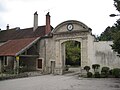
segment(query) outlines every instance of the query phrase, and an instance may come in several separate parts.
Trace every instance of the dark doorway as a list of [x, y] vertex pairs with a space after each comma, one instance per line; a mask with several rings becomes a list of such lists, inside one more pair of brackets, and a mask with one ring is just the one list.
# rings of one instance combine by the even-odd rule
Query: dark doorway
[[37, 65], [38, 63], [37, 67], [38, 69], [42, 69], [42, 59], [38, 59], [38, 61]]

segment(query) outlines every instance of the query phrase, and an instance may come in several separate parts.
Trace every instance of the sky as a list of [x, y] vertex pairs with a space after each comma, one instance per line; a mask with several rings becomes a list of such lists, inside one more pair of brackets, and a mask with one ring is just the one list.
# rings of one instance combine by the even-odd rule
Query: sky
[[10, 28], [20, 27], [21, 28], [26, 28], [33, 27], [33, 16], [36, 11], [37, 11], [38, 15], [38, 26], [45, 25], [45, 14], [46, 16], [47, 12], [50, 12], [51, 18], [51, 24], [54, 28], [59, 24], [65, 21], [70, 20], [76, 20], [82, 22], [92, 29], [92, 33], [96, 35], [100, 35], [105, 29], [108, 26], [112, 26], [116, 21], [119, 17], [109, 17], [109, 15], [114, 13], [117, 14], [119, 13], [116, 10], [116, 9], [113, 4], [114, 4], [113, 0], [0, 0], [0, 27], [3, 31], [4, 30], [6, 29], [6, 25], [9, 24]]

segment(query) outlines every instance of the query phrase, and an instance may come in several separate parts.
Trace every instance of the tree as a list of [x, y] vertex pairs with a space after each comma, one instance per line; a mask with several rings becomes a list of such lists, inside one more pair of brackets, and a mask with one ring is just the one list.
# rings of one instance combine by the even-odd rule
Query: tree
[[120, 0], [114, 0], [114, 5], [116, 8], [116, 10], [120, 12]]
[[[113, 45], [111, 45], [112, 49], [116, 52], [118, 52], [116, 53], [120, 54], [120, 19], [118, 19], [115, 24], [111, 27], [108, 26], [105, 30], [98, 38], [98, 40], [103, 41], [113, 41]], [[120, 13], [120, 0], [114, 0], [114, 6], [115, 6], [117, 11]], [[115, 16], [116, 16], [116, 15], [115, 14]], [[119, 56], [120, 56], [120, 55], [119, 55]]]
[[80, 53], [81, 49], [80, 51], [80, 43], [76, 41], [67, 41], [65, 45], [66, 45], [66, 64], [69, 65], [80, 65], [81, 54]]
[[111, 46], [114, 51], [118, 53], [118, 56], [120, 56], [119, 53], [120, 55], [120, 32], [118, 32], [115, 37], [113, 41], [113, 44]]
[[[114, 34], [114, 27], [112, 27], [108, 26], [105, 30], [105, 31], [101, 33], [100, 37], [98, 39], [101, 41], [109, 41], [113, 40]], [[112, 29], [111, 30], [111, 28], [112, 28]]]
[[[120, 19], [119, 19], [115, 22], [117, 22], [116, 27], [115, 27], [117, 32], [114, 36], [113, 43], [113, 45], [111, 45], [113, 50], [118, 53], [118, 54], [120, 54]], [[120, 12], [120, 0], [114, 0], [114, 6], [115, 6], [117, 11]], [[119, 56], [120, 56], [120, 55], [117, 55]]]

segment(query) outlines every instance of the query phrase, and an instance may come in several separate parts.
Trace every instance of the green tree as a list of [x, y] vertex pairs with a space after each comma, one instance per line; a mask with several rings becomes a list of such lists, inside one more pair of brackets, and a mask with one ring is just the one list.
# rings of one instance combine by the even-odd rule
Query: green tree
[[[119, 19], [116, 21], [117, 22], [117, 24], [115, 24], [115, 28], [117, 33], [114, 35], [114, 39], [113, 39], [113, 45], [111, 45], [112, 46], [112, 48], [115, 52], [117, 52], [118, 54], [120, 54], [120, 19]], [[120, 13], [120, 0], [114, 0], [114, 5], [116, 7], [116, 10]], [[120, 55], [119, 56], [120, 56]]]
[[113, 44], [111, 45], [113, 50], [118, 53], [118, 56], [120, 56], [119, 53], [120, 55], [120, 32], [118, 32], [115, 37], [113, 41]]
[[67, 41], [65, 45], [66, 45], [66, 64], [69, 65], [80, 65], [81, 54], [80, 53], [80, 43], [76, 41]]
[[[120, 19], [118, 19], [114, 25], [112, 27], [108, 26], [105, 30], [97, 39], [101, 41], [113, 41], [113, 45], [111, 45], [112, 49], [119, 54], [120, 54]], [[115, 6], [117, 11], [120, 13], [120, 0], [114, 0], [114, 6]]]
[[99, 38], [100, 41], [109, 41], [113, 40], [114, 32], [114, 27], [112, 27], [112, 30], [110, 26], [109, 26], [104, 30], [106, 31], [102, 32]]
[[116, 8], [116, 10], [120, 12], [120, 0], [114, 0], [114, 5]]

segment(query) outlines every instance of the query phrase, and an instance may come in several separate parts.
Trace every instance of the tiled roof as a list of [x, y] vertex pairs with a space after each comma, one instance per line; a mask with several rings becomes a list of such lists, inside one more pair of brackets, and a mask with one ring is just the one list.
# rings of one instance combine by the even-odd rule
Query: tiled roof
[[[38, 27], [34, 32], [33, 30], [33, 26], [32, 28], [20, 29], [15, 28], [7, 30], [4, 30], [0, 31], [0, 43], [4, 43], [5, 41], [5, 44], [0, 45], [0, 56], [15, 56], [19, 54], [20, 52], [21, 54], [21, 50], [23, 50], [30, 45], [31, 45], [32, 42], [34, 42], [34, 40], [38, 39], [38, 37], [40, 38], [44, 36], [45, 36], [45, 31], [46, 27], [45, 25], [43, 26], [38, 26]], [[51, 31], [53, 29], [52, 25], [51, 27]]]
[[1, 46], [0, 47], [0, 56], [15, 56], [22, 50], [26, 49], [28, 47], [34, 42], [40, 38], [24, 38], [26, 39], [22, 39], [10, 40], [6, 42], [6, 43]]
[[[41, 37], [45, 35], [45, 26], [38, 26], [38, 28], [34, 31], [33, 32], [33, 28], [28, 28], [24, 29], [16, 30], [16, 28], [7, 30], [4, 30], [0, 31], [0, 42], [4, 42], [5, 41], [17, 39], [28, 38]], [[53, 29], [52, 25], [51, 28], [52, 29]]]

